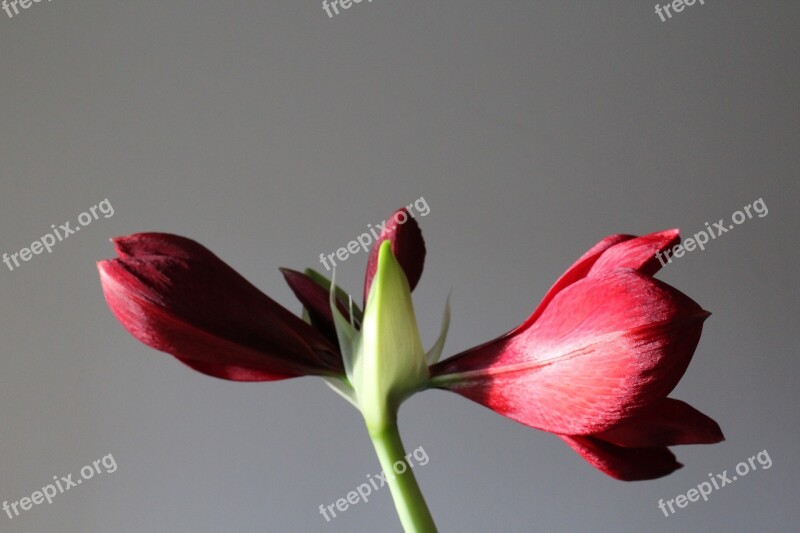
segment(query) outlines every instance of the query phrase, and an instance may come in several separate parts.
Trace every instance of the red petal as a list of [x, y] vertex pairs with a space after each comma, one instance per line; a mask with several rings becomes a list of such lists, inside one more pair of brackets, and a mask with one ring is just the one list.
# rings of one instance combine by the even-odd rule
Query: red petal
[[595, 438], [590, 436], [573, 436], [559, 435], [563, 440], [593, 466], [610, 476], [623, 481], [632, 481], [653, 479], [665, 476], [682, 467], [676, 460], [674, 455], [667, 447], [633, 448], [623, 448]]
[[517, 328], [506, 335], [510, 335], [519, 330], [525, 329], [538, 318], [552, 299], [562, 290], [572, 284], [586, 277], [594, 263], [610, 248], [619, 243], [635, 238], [633, 235], [616, 234], [605, 237], [591, 248], [565, 271], [562, 275], [547, 292], [532, 315]]
[[[679, 230], [672, 229], [653, 233], [621, 242], [609, 248], [592, 266], [588, 276], [600, 275], [609, 270], [617, 268], [630, 268], [651, 276], [655, 274], [662, 266], [656, 254], [661, 253], [680, 242]], [[662, 260], [666, 263], [667, 257]]]
[[[392, 216], [385, 222], [385, 227], [381, 232], [378, 239], [372, 246], [367, 264], [364, 288], [364, 305], [366, 302], [370, 287], [377, 268], [379, 247], [384, 240], [390, 240], [392, 244], [392, 253], [400, 264], [407, 278], [410, 290], [415, 288], [421, 276], [426, 252], [424, 240], [418, 224], [405, 207], [394, 212]], [[398, 222], [400, 214], [404, 214], [406, 219], [403, 223]]]
[[[286, 268], [280, 268], [289, 286], [308, 312], [313, 325], [320, 331], [333, 343], [337, 343], [337, 336], [330, 305], [329, 292], [310, 277], [303, 273]], [[349, 311], [337, 298], [337, 307], [344, 317], [349, 321]]]
[[114, 315], [134, 337], [151, 347], [170, 353], [199, 371], [222, 378], [245, 381], [265, 381], [307, 374], [337, 375], [343, 372], [341, 359], [335, 346], [313, 328], [261, 292], [208, 250], [192, 240], [169, 234], [145, 233], [114, 239], [121, 258], [98, 262], [98, 267], [106, 300]]
[[624, 447], [642, 447], [665, 446], [688, 444], [709, 444], [723, 441], [724, 437], [718, 424], [712, 419], [684, 402], [669, 398], [664, 399], [649, 406], [641, 412], [604, 432], [594, 435], [605, 441]]
[[598, 242], [571, 266], [556, 282], [546, 294], [533, 314], [516, 329], [525, 329], [538, 318], [555, 295], [568, 286], [588, 276], [597, 276], [615, 268], [631, 268], [652, 276], [659, 270], [660, 264], [655, 254], [663, 251], [680, 241], [679, 231], [675, 229], [652, 233], [638, 237], [622, 234], [611, 235]]
[[526, 329], [463, 353], [431, 367], [431, 376], [440, 377], [437, 383], [529, 426], [560, 434], [589, 434], [605, 430], [667, 395], [684, 373], [700, 337], [703, 320], [709, 315], [693, 301], [675, 289], [644, 274], [631, 270], [619, 269], [575, 282], [557, 294], [538, 319]]

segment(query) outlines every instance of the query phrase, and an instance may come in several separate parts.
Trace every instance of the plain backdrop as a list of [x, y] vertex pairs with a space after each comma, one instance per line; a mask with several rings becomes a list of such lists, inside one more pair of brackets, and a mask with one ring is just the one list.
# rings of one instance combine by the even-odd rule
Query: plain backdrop
[[[413, 397], [400, 411], [401, 432], [408, 448], [424, 447], [430, 463], [415, 470], [441, 532], [550, 531], [796, 531], [800, 515], [797, 246], [800, 154], [800, 4], [795, 1], [705, 1], [660, 20], [651, 1], [364, 1], [329, 19], [318, 0], [117, 2], [55, 0], [35, 3], [12, 18], [0, 12], [0, 253], [14, 253], [106, 198], [115, 210], [12, 271], [0, 265], [0, 500], [14, 501], [110, 453], [118, 466], [12, 519], [0, 513], [0, 530], [12, 532], [306, 532], [401, 531], [387, 488], [327, 523], [317, 508], [331, 503], [380, 470], [359, 414], [315, 377], [248, 385], [209, 378], [132, 339], [111, 315], [102, 297], [94, 262], [114, 255], [108, 238], [141, 231], [173, 232], [199, 240], [286, 307], [300, 312], [277, 267], [320, 268], [319, 254], [333, 252], [401, 206], [424, 196], [431, 212], [420, 220], [428, 248], [425, 271], [414, 296], [423, 342], [433, 344], [448, 291], [452, 290], [452, 325], [444, 355], [454, 354], [505, 332], [526, 318], [550, 285], [572, 261], [603, 236], [680, 227], [685, 238], [761, 198], [769, 210], [667, 265], [659, 275], [712, 312], [689, 370], [673, 394], [718, 420], [728, 440], [718, 445], [674, 448], [684, 468], [658, 481], [618, 482], [596, 471], [552, 435], [529, 429], [452, 393], [431, 390]], [[773, 468], [757, 470], [667, 518], [656, 506], [766, 449]], [[336, 278], [359, 299], [366, 256], [361, 252], [339, 266]]]

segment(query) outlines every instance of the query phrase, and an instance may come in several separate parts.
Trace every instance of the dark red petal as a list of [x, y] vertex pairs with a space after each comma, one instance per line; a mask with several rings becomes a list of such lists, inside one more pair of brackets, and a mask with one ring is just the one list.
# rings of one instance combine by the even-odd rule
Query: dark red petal
[[165, 257], [213, 263], [221, 261], [218, 257], [206, 248], [195, 241], [178, 235], [163, 233], [147, 232], [112, 238], [117, 253], [121, 259], [140, 257]]
[[[370, 287], [377, 268], [379, 246], [383, 241], [388, 239], [392, 244], [392, 253], [400, 264], [407, 278], [410, 290], [414, 290], [422, 274], [426, 250], [421, 231], [417, 222], [405, 207], [394, 212], [392, 216], [385, 222], [385, 227], [381, 232], [378, 239], [372, 246], [367, 264], [364, 287], [364, 305], [366, 302]], [[404, 218], [404, 222], [400, 222]]]
[[168, 234], [146, 233], [114, 239], [121, 258], [98, 262], [98, 267], [105, 296], [111, 310], [123, 325], [135, 338], [152, 347], [170, 353], [199, 371], [226, 379], [250, 381], [265, 381], [307, 374], [338, 375], [344, 371], [337, 348], [313, 328], [261, 292], [203, 246], [186, 238]]
[[703, 320], [709, 315], [693, 301], [672, 287], [634, 270], [618, 269], [599, 276], [581, 279], [558, 293], [535, 323], [525, 330], [470, 350], [432, 367], [431, 374], [437, 386], [450, 389], [526, 425], [560, 434], [589, 434], [608, 429], [668, 394], [685, 372], [700, 337]]
[[[312, 324], [320, 331], [333, 343], [337, 343], [337, 336], [330, 305], [330, 296], [328, 291], [306, 274], [286, 268], [280, 268], [289, 286], [308, 312]], [[349, 310], [337, 298], [337, 307], [348, 322], [350, 318]]]
[[719, 426], [714, 420], [682, 401], [670, 398], [666, 398], [649, 406], [638, 414], [603, 432], [594, 436], [621, 447], [642, 447], [665, 446], [688, 444], [709, 444], [723, 441], [724, 437]]
[[276, 380], [297, 377], [297, 375], [283, 375], [262, 371], [255, 368], [247, 368], [230, 364], [207, 362], [195, 360], [184, 359], [177, 357], [175, 358], [192, 369], [209, 376], [233, 381], [248, 382], [274, 381]]
[[567, 444], [593, 466], [611, 477], [625, 481], [632, 481], [653, 479], [665, 476], [684, 466], [677, 462], [673, 453], [666, 447], [634, 448], [623, 448], [590, 436], [573, 436], [559, 435]]

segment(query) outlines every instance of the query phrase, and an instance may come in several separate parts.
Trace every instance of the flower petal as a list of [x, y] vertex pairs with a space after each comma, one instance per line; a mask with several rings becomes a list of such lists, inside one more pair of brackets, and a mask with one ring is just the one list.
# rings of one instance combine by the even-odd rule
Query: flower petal
[[577, 281], [557, 294], [537, 320], [527, 328], [465, 352], [432, 367], [432, 385], [450, 389], [526, 425], [560, 434], [583, 435], [605, 430], [669, 394], [685, 371], [700, 337], [703, 321], [709, 314], [693, 301], [672, 287], [635, 270], [620, 269]]
[[653, 479], [665, 476], [682, 467], [681, 463], [677, 462], [673, 453], [666, 447], [632, 448], [623, 448], [590, 436], [573, 436], [559, 435], [569, 446], [593, 466], [613, 478], [625, 481], [632, 481]]
[[565, 271], [547, 292], [532, 315], [524, 322], [506, 335], [510, 335], [519, 330], [525, 329], [538, 318], [552, 299], [562, 290], [572, 284], [586, 277], [594, 264], [608, 249], [620, 243], [635, 238], [635, 236], [623, 234], [616, 234], [605, 237], [591, 248]]
[[673, 229], [653, 233], [638, 237], [632, 235], [618, 234], [607, 236], [589, 250], [571, 266], [566, 271], [549, 290], [531, 316], [510, 334], [528, 327], [538, 318], [555, 295], [568, 286], [588, 276], [596, 276], [615, 268], [631, 268], [652, 276], [660, 269], [660, 263], [656, 256], [656, 252], [662, 252], [680, 241], [679, 230]]
[[380, 244], [386, 240], [390, 240], [392, 253], [403, 269], [412, 292], [416, 286], [422, 273], [426, 251], [424, 240], [420, 228], [415, 219], [405, 207], [394, 212], [392, 216], [387, 220], [377, 240], [373, 245], [368, 259], [364, 287], [364, 303], [366, 304], [372, 280], [377, 269]]
[[343, 370], [338, 350], [316, 330], [261, 292], [207, 249], [192, 240], [170, 234], [144, 233], [114, 239], [120, 258], [97, 263], [107, 303], [117, 318], [134, 337], [153, 348], [170, 353], [198, 371], [222, 378], [243, 381], [266, 381], [308, 374], [339, 375]]
[[622, 447], [646, 447], [691, 444], [709, 444], [723, 441], [724, 437], [719, 426], [714, 420], [682, 401], [670, 398], [666, 398], [651, 405], [636, 415], [595, 436], [603, 440]]
[[[329, 292], [309, 276], [303, 273], [286, 268], [280, 268], [289, 286], [308, 312], [312, 325], [318, 329], [329, 340], [334, 344], [338, 342], [329, 299]], [[348, 308], [337, 298], [337, 307], [347, 321], [351, 320]]]
[[[597, 260], [592, 266], [588, 274], [590, 276], [600, 275], [609, 270], [617, 268], [630, 268], [651, 276], [655, 274], [662, 266], [656, 254], [662, 253], [681, 241], [678, 229], [669, 229], [626, 240], [608, 248]], [[664, 261], [668, 260], [664, 257]]]

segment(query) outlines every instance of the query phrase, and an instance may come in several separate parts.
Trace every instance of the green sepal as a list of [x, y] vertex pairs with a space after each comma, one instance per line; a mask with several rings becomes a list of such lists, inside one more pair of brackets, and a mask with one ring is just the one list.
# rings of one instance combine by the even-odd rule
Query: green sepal
[[380, 246], [377, 266], [368, 297], [353, 365], [351, 382], [357, 393], [359, 406], [369, 428], [378, 430], [394, 421], [399, 406], [407, 397], [426, 387], [429, 377], [428, 367], [415, 316], [408, 281], [402, 268], [392, 253], [390, 241], [384, 241]]
[[450, 320], [451, 316], [450, 311], [450, 294], [448, 294], [442, 320], [439, 337], [438, 337], [436, 342], [433, 346], [426, 354], [426, 358], [428, 365], [432, 365], [438, 361], [440, 357], [444, 347], [449, 328]]

